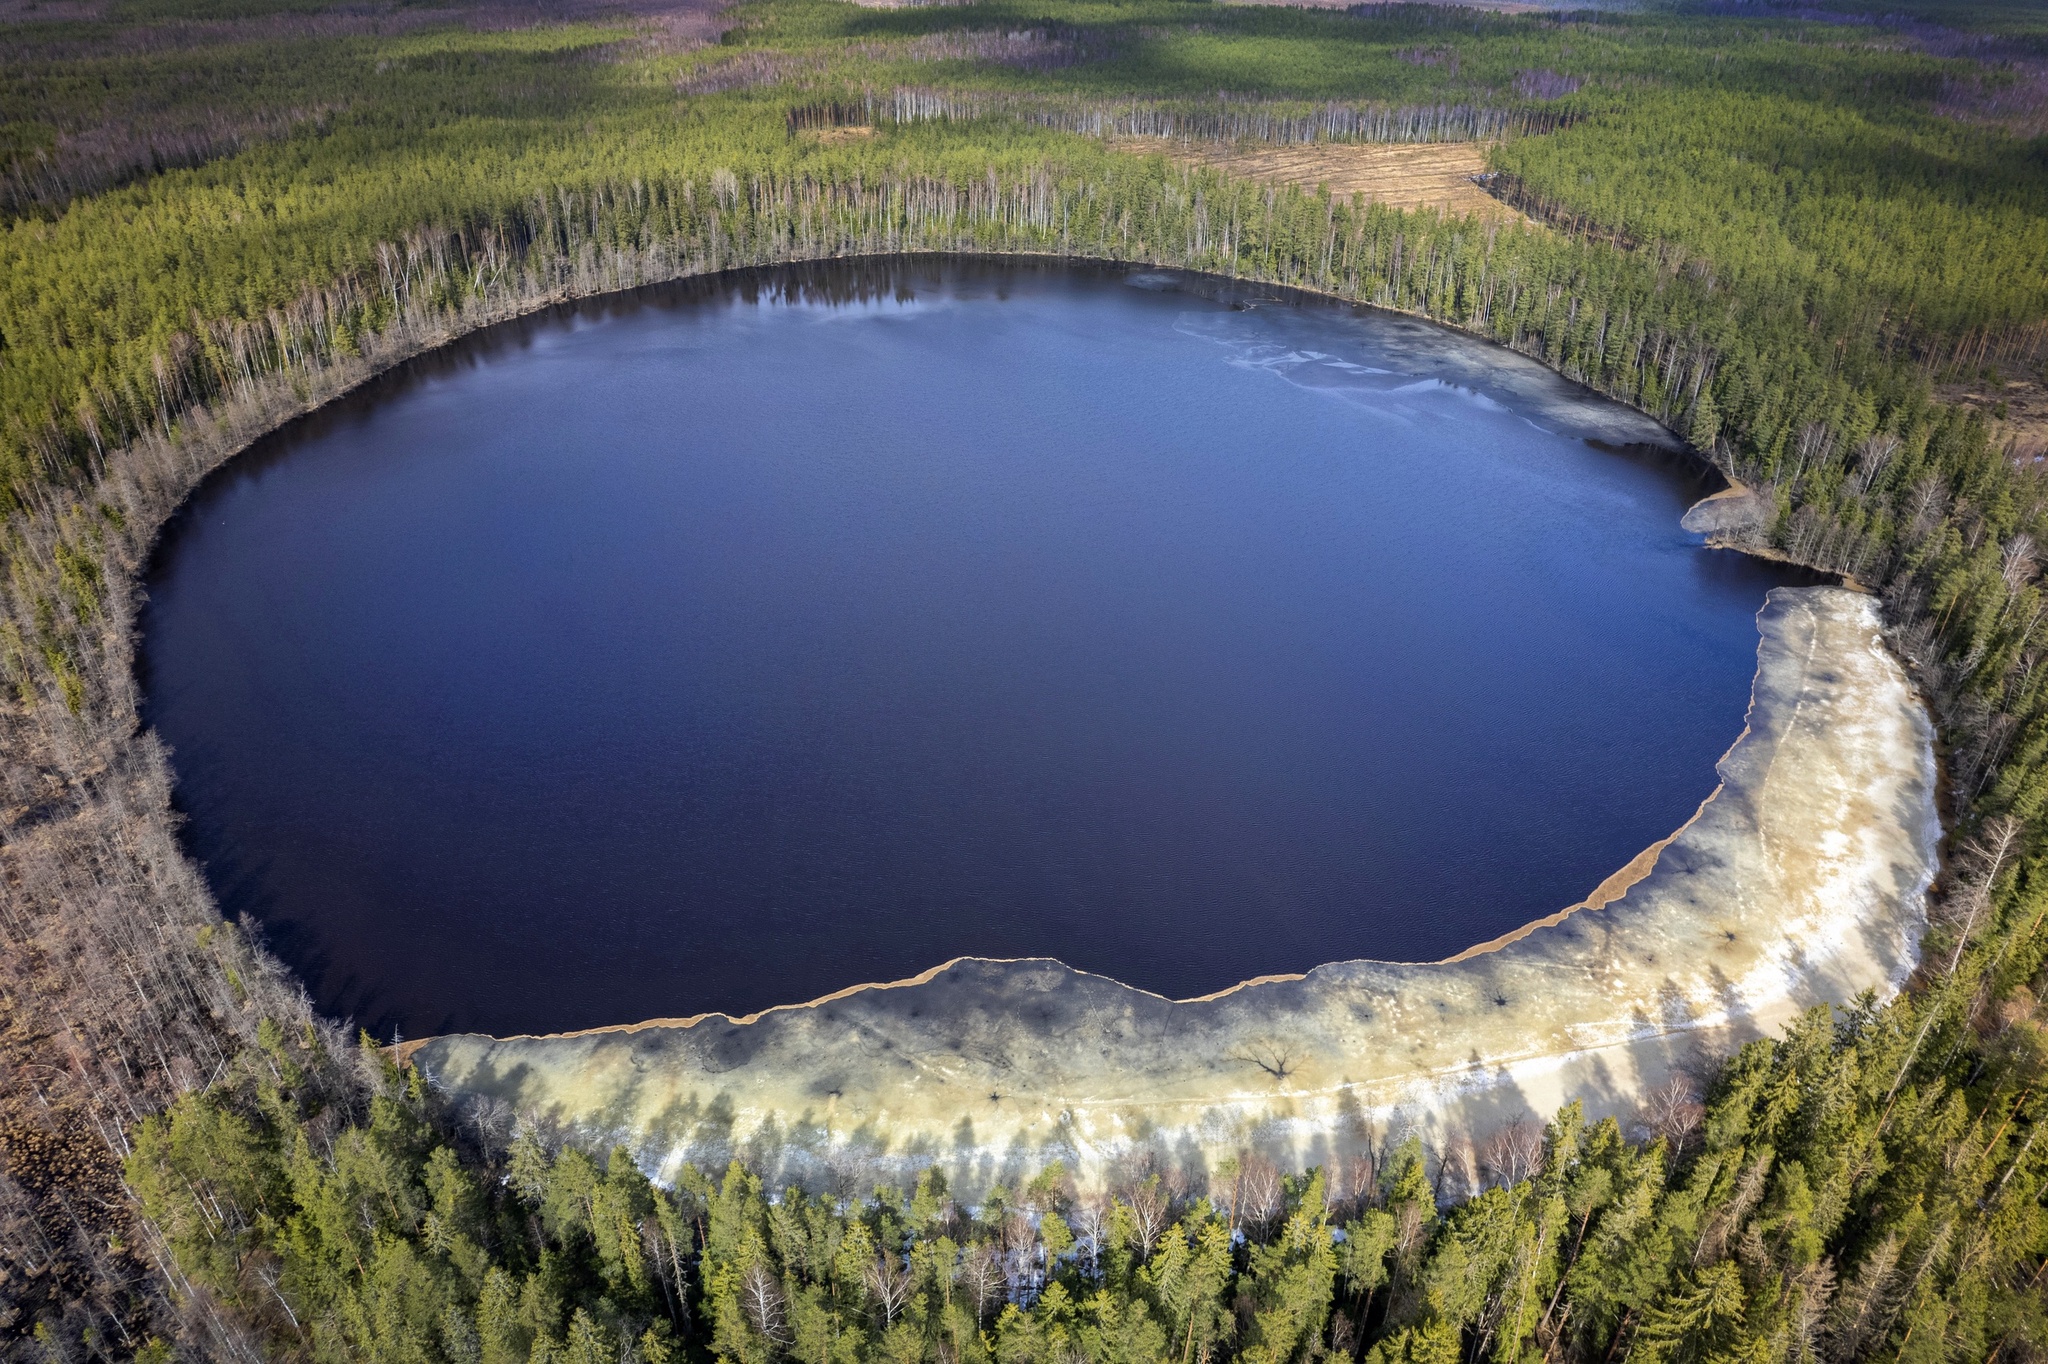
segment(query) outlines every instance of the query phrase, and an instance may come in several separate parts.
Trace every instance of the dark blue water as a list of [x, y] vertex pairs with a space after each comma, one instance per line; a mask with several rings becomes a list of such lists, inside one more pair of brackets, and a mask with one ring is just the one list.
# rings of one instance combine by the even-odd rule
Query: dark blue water
[[1569, 903], [1692, 813], [1742, 724], [1757, 643], [1753, 616], [1784, 571], [1698, 546], [1677, 518], [1707, 487], [1674, 456], [1614, 449], [1655, 429], [1516, 358], [1410, 321], [1119, 272], [925, 262], [715, 283], [555, 314], [460, 344], [283, 433], [206, 485], [160, 552], [145, 625], [149, 719], [172, 746], [191, 843], [229, 913], [253, 913], [325, 1007], [383, 1031], [538, 1031], [794, 1001], [966, 955], [1049, 955], [1176, 997], [1346, 957], [1436, 959]]

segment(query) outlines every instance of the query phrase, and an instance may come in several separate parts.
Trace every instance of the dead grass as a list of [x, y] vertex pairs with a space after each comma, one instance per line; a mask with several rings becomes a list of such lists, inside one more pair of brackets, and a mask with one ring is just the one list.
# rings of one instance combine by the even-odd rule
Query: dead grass
[[[1549, 3], [1538, 3], [1533, 0], [1447, 0], [1451, 6], [1498, 13], [1516, 14], [1546, 12], [1560, 7], [1553, 0]], [[1349, 9], [1359, 0], [1221, 0], [1227, 4], [1318, 9]]]
[[1214, 167], [1236, 177], [1297, 186], [1311, 191], [1324, 183], [1339, 200], [1362, 194], [1366, 200], [1404, 209], [1433, 208], [1447, 212], [1528, 221], [1520, 213], [1488, 195], [1472, 178], [1484, 170], [1485, 145], [1473, 142], [1409, 144], [1320, 143], [1285, 145], [1184, 142], [1159, 138], [1117, 138], [1111, 145], [1134, 154], [1162, 154], [1180, 164]]
[[875, 137], [877, 129], [869, 125], [852, 125], [832, 128], [801, 130], [796, 135], [799, 140], [821, 145], [856, 142]]

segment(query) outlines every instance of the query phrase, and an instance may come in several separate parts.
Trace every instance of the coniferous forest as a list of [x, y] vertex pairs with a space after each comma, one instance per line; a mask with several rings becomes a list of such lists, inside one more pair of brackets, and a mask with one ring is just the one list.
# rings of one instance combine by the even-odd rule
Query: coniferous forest
[[[0, 7], [0, 1204], [0, 1359], [384, 1360], [439, 1364], [938, 1361], [2025, 1361], [2048, 1351], [2048, 628], [2048, 483], [2008, 394], [2048, 384], [2048, 12], [2030, 3], [1684, 3], [1516, 13], [1404, 3], [1312, 10], [1172, 0], [1027, 0], [873, 8], [820, 0], [691, 5], [287, 0], [25, 0]], [[345, 1021], [320, 1017], [250, 924], [224, 923], [178, 841], [165, 755], [139, 721], [133, 658], [139, 575], [160, 529], [201, 477], [263, 433], [397, 362], [480, 325], [568, 300], [711, 271], [906, 252], [1020, 253], [1153, 263], [1294, 287], [1430, 317], [1512, 347], [1662, 420], [1760, 498], [1740, 543], [1867, 584], [1941, 729], [1948, 839], [1919, 972], [1901, 998], [1815, 1013], [1615, 1120], [1567, 1108], [1548, 1124], [1439, 1148], [1392, 1131], [1369, 1161], [1294, 1174], [1250, 1154], [1204, 1175], [1136, 1165], [1100, 1192], [1051, 1167], [965, 1206], [932, 1174], [907, 1187], [768, 1188], [741, 1163], [653, 1186], [628, 1151], [585, 1150], [531, 1115], [451, 1105]], [[1406, 212], [1128, 150], [1127, 135], [1259, 143], [1478, 142], [1501, 213]]]

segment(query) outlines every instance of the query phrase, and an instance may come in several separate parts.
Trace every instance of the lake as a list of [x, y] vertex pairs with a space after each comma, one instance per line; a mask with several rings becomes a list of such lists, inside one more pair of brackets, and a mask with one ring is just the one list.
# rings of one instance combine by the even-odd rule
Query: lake
[[792, 1002], [974, 956], [1049, 956], [1176, 998], [1342, 958], [1438, 959], [1569, 904], [1694, 812], [1744, 721], [1764, 594], [1802, 573], [1703, 546], [1678, 517], [1718, 483], [1649, 422], [1507, 352], [1415, 320], [1177, 274], [1104, 267], [917, 259], [719, 277], [556, 310], [458, 342], [273, 435], [208, 481], [168, 531], [150, 574], [141, 663], [147, 719], [171, 745], [187, 839], [228, 915], [250, 914], [323, 1007], [380, 1033], [539, 1032]]

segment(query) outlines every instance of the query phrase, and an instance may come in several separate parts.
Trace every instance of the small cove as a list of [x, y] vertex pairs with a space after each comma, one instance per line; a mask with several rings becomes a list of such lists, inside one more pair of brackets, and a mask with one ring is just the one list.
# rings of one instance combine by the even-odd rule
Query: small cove
[[147, 718], [172, 746], [189, 839], [228, 914], [252, 913], [323, 1005], [384, 1032], [541, 1031], [796, 1001], [965, 955], [1049, 955], [1175, 997], [1347, 957], [1437, 959], [1570, 903], [1693, 812], [1743, 721], [1764, 593], [1800, 572], [1702, 548], [1677, 519], [1712, 483], [1656, 442], [1656, 428], [1513, 355], [1415, 321], [1137, 270], [914, 260], [702, 281], [554, 312], [461, 342], [276, 435], [207, 483], [165, 538], [143, 624]]

